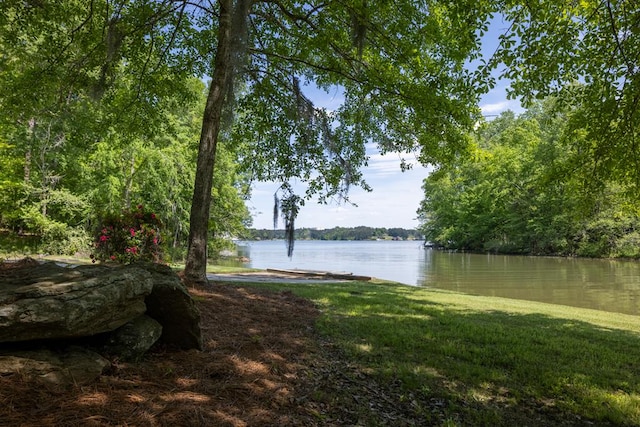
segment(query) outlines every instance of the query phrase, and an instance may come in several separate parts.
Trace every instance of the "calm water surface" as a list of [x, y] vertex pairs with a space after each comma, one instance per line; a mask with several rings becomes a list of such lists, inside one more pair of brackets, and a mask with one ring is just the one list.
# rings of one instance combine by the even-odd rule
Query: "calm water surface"
[[242, 242], [238, 244], [239, 253], [251, 259], [249, 267], [264, 269], [268, 268], [303, 269], [350, 272], [414, 285], [452, 290], [472, 294], [503, 297], [590, 308], [636, 315], [640, 313], [640, 262], [542, 257], [531, 257], [453, 253], [423, 249], [420, 242], [412, 241], [297, 241], [292, 259], [287, 258], [285, 244], [281, 241], [263, 241], [259, 242]]

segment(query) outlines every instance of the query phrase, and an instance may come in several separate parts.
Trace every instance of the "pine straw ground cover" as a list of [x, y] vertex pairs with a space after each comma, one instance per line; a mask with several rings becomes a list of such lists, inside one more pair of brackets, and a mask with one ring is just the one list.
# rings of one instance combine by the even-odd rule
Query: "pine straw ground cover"
[[313, 304], [286, 291], [274, 292], [232, 285], [211, 285], [206, 288], [190, 289], [202, 315], [202, 326], [205, 345], [204, 351], [173, 352], [157, 348], [138, 363], [123, 363], [113, 360], [111, 369], [94, 384], [61, 389], [29, 381], [16, 375], [0, 376], [0, 426], [262, 426], [401, 425], [416, 425], [417, 415], [413, 413], [412, 404], [399, 404], [393, 397], [393, 384], [384, 390], [365, 374], [354, 368], [328, 343], [321, 343], [314, 331], [314, 323], [319, 313]]

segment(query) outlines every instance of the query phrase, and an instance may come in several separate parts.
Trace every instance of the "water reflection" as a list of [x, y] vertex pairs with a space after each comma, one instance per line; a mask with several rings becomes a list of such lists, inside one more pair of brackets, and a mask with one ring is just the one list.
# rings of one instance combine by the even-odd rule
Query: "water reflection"
[[284, 241], [261, 241], [259, 242], [239, 242], [238, 247], [238, 254], [250, 259], [249, 267], [262, 269], [271, 268], [300, 269], [350, 272], [357, 275], [369, 276], [412, 285], [416, 285], [418, 278], [418, 267], [424, 254], [421, 243], [416, 241], [296, 241], [292, 258], [287, 258]]
[[252, 260], [246, 266], [256, 268], [293, 268], [332, 271], [345, 271], [407, 284], [432, 287], [479, 295], [494, 296], [536, 301], [639, 315], [640, 311], [640, 262], [546, 257], [534, 257], [454, 253], [423, 249], [419, 242], [367, 241], [348, 242], [342, 241], [297, 241], [292, 259], [287, 257], [285, 244], [281, 241], [264, 241], [259, 242], [244, 242], [238, 245], [239, 254]]
[[425, 250], [419, 271], [418, 284], [472, 294], [503, 297], [544, 302], [638, 315], [640, 311], [640, 264], [635, 261], [621, 261], [544, 257], [533, 257], [455, 253], [430, 250]]

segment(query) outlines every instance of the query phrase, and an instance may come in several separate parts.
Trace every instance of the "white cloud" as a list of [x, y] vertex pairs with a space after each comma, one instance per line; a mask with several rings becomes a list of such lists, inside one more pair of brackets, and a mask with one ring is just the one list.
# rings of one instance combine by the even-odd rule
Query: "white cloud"
[[497, 103], [485, 104], [480, 106], [483, 115], [489, 115], [498, 114], [511, 108], [512, 101], [502, 101]]
[[[405, 172], [400, 171], [398, 156], [391, 155], [383, 156], [376, 155], [372, 162], [373, 167], [364, 168], [364, 178], [373, 189], [371, 193], [357, 187], [352, 188], [349, 195], [350, 201], [357, 205], [332, 203], [325, 205], [318, 204], [313, 200], [307, 202], [300, 212], [296, 222], [297, 227], [332, 228], [337, 226], [350, 227], [358, 226], [415, 228], [419, 223], [415, 220], [416, 210], [424, 196], [421, 187], [423, 179], [428, 175], [428, 170], [420, 166]], [[253, 210], [254, 228], [272, 228], [273, 194], [278, 187], [278, 183], [257, 183], [251, 201], [247, 203]]]
[[372, 174], [381, 176], [397, 174], [402, 172], [401, 165], [403, 159], [407, 164], [411, 164], [413, 168], [422, 168], [414, 153], [402, 152], [400, 153], [388, 153], [383, 155], [378, 153], [369, 155], [369, 158], [367, 170]]
[[486, 116], [493, 115], [497, 115], [507, 110], [510, 110], [518, 114], [524, 111], [524, 109], [519, 100], [507, 99], [507, 90], [511, 83], [505, 79], [500, 79], [495, 87], [483, 96], [481, 100], [480, 107], [482, 114]]

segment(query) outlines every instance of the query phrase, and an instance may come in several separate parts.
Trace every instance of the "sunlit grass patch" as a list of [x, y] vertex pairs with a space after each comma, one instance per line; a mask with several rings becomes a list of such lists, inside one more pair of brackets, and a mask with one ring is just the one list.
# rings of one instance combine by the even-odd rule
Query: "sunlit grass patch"
[[325, 312], [317, 324], [320, 331], [334, 342], [356, 363], [382, 380], [400, 382], [407, 391], [428, 401], [437, 397], [445, 399], [452, 417], [462, 417], [465, 423], [508, 425], [518, 413], [543, 412], [559, 412], [572, 419], [587, 419], [618, 424], [640, 425], [640, 319], [634, 316], [509, 299], [474, 296], [405, 286], [356, 282], [293, 285], [269, 284], [261, 286], [291, 290], [316, 302]]
[[37, 236], [20, 236], [7, 230], [0, 229], [0, 260], [6, 258], [19, 258], [37, 253], [37, 250], [39, 241]]

